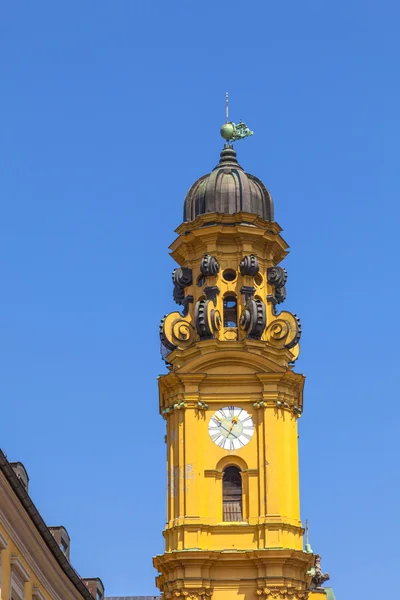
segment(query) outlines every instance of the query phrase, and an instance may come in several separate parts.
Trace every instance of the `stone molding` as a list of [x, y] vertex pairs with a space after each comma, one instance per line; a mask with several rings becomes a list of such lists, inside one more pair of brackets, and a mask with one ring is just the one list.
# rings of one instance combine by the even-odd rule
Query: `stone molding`
[[256, 593], [258, 597], [264, 600], [276, 600], [274, 599], [285, 600], [289, 599], [292, 600], [307, 600], [308, 596], [308, 591], [301, 587], [286, 586], [284, 587], [266, 587], [257, 589]]
[[46, 599], [40, 588], [38, 586], [34, 586], [32, 590], [32, 600], [46, 600]]
[[0, 533], [0, 551], [6, 549], [8, 545], [8, 543], [5, 537]]
[[17, 554], [12, 554], [10, 561], [11, 567], [11, 571], [23, 584], [29, 581], [31, 577], [28, 571], [25, 567], [20, 559]]

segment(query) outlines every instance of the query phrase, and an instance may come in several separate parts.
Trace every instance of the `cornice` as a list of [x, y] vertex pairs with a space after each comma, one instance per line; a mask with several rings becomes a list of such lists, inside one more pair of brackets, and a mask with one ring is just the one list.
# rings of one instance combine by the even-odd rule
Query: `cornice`
[[[302, 536], [304, 532], [300, 522], [284, 519], [274, 520], [262, 517], [255, 517], [250, 521], [209, 523], [186, 522], [184, 517], [173, 521], [164, 529], [164, 533], [175, 531], [180, 531], [203, 532], [213, 535], [220, 533], [225, 533], [228, 528], [230, 533], [237, 532], [241, 533], [244, 527], [250, 532], [255, 532], [266, 529], [270, 531], [277, 530], [281, 530]], [[269, 552], [275, 548], [268, 547], [266, 548], [245, 550], [246, 552], [265, 551]], [[209, 471], [206, 476], [213, 477], [218, 477], [215, 472]], [[286, 548], [279, 548], [279, 551], [284, 550], [289, 550]], [[215, 552], [223, 552], [222, 548], [221, 550], [215, 550]], [[253, 522], [253, 519], [257, 519], [257, 522]]]
[[[272, 385], [283, 386], [290, 391], [301, 393], [303, 389], [305, 380], [305, 376], [288, 369], [282, 369], [278, 371], [254, 371], [246, 373], [229, 373], [229, 378], [226, 373], [207, 373], [206, 369], [209, 363], [214, 365], [218, 359], [218, 366], [222, 366], [226, 363], [231, 365], [232, 361], [239, 365], [248, 365], [248, 355], [243, 353], [240, 349], [235, 350], [233, 349], [227, 350], [223, 349], [211, 357], [207, 357], [207, 363], [197, 361], [196, 366], [192, 365], [198, 372], [177, 371], [168, 373], [159, 378], [159, 389], [164, 393], [171, 394], [184, 394], [188, 386], [193, 385], [197, 385], [200, 391], [202, 384], [222, 386], [230, 386], [242, 383], [256, 383], [260, 386], [260, 390], [265, 389]], [[256, 366], [259, 367], [258, 360]], [[200, 371], [201, 367], [205, 371]]]
[[242, 246], [241, 251], [252, 248], [259, 255], [261, 259], [276, 264], [280, 263], [288, 253], [288, 245], [280, 234], [282, 230], [276, 222], [268, 222], [255, 215], [248, 213], [239, 213], [232, 215], [224, 215], [216, 213], [209, 213], [198, 217], [195, 221], [181, 224], [176, 230], [178, 236], [170, 246], [171, 256], [180, 264], [191, 264], [198, 254], [208, 250], [222, 257], [226, 251], [225, 245], [227, 240], [234, 240], [237, 246]]
[[210, 226], [215, 226], [215, 224], [233, 225], [238, 224], [244, 224], [263, 229], [268, 230], [272, 233], [277, 234], [283, 230], [276, 221], [266, 221], [256, 214], [243, 211], [231, 214], [225, 214], [213, 212], [201, 214], [195, 220], [188, 222], [184, 222], [174, 231], [179, 234], [184, 234], [190, 231]]
[[293, 372], [285, 365], [292, 360], [293, 356], [288, 349], [277, 349], [269, 345], [263, 340], [254, 340], [232, 341], [228, 343], [223, 340], [211, 339], [198, 342], [185, 349], [175, 349], [169, 355], [169, 360], [173, 366], [171, 372], [160, 377], [164, 379], [172, 374], [180, 375], [184, 373], [208, 372], [205, 370], [215, 365], [217, 359], [219, 364], [230, 363], [249, 365], [249, 356], [256, 371], [261, 373], [282, 372]]
[[315, 555], [300, 550], [281, 548], [268, 548], [264, 549], [218, 550], [175, 550], [159, 555], [152, 557], [156, 567], [169, 563], [178, 566], [187, 563], [200, 562], [206, 565], [212, 565], [215, 561], [222, 562], [229, 562], [246, 563], [250, 560], [262, 564], [265, 559], [271, 565], [275, 560], [277, 564], [291, 562], [304, 565], [310, 569], [314, 562]]

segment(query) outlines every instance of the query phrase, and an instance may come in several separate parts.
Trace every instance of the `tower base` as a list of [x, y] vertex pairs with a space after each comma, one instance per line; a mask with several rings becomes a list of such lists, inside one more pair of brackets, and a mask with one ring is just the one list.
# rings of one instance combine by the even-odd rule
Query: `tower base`
[[175, 551], [154, 557], [154, 566], [160, 573], [155, 582], [166, 599], [193, 600], [230, 600], [234, 597], [239, 600], [275, 600], [308, 600], [310, 593], [308, 589], [311, 579], [307, 572], [313, 567], [315, 558], [313, 554], [297, 550], [283, 549], [266, 549], [241, 551], [229, 550], [213, 552], [202, 550]]

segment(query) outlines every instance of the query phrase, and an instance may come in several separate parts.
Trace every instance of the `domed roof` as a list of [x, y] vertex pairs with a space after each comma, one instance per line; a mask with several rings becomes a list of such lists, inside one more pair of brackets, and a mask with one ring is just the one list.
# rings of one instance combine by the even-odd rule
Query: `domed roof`
[[231, 144], [226, 144], [220, 156], [220, 161], [211, 173], [200, 178], [191, 187], [185, 199], [184, 206], [184, 222], [192, 221], [201, 214], [213, 212], [225, 214], [234, 214], [242, 211], [256, 214], [268, 221], [273, 221], [274, 215], [272, 197], [262, 182], [254, 176], [244, 172], [243, 168], [238, 164], [235, 151]]

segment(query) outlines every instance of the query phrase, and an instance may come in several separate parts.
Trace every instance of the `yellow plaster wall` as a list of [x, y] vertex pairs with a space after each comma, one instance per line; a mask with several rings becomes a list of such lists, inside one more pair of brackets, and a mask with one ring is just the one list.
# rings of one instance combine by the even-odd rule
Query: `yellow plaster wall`
[[[203, 375], [199, 377], [174, 374], [164, 376], [160, 381], [161, 406], [184, 401], [185, 407], [171, 412], [166, 418], [168, 469], [168, 487], [167, 526], [165, 534], [167, 551], [186, 548], [221, 549], [233, 547], [232, 539], [236, 534], [222, 522], [222, 472], [227, 465], [237, 465], [243, 473], [243, 523], [235, 543], [241, 548], [286, 547], [300, 549], [302, 545], [298, 476], [297, 417], [291, 410], [276, 407], [276, 400], [281, 394], [288, 398], [294, 392], [287, 389], [287, 382], [277, 382], [273, 376], [269, 386], [265, 375], [261, 383], [256, 373], [238, 376], [219, 373], [217, 379]], [[253, 438], [245, 447], [235, 451], [222, 450], [212, 442], [208, 432], [209, 421], [215, 411], [227, 405], [234, 405], [244, 409], [252, 416], [255, 426]], [[268, 396], [265, 407], [255, 408], [253, 404]], [[209, 407], [203, 411], [197, 408], [197, 401], [206, 403]], [[173, 386], [163, 378], [180, 380]], [[299, 402], [298, 398], [292, 397], [293, 402]], [[295, 392], [300, 394], [301, 384]]]
[[21, 562], [26, 570], [29, 574], [30, 578], [24, 585], [24, 600], [32, 600], [32, 592], [33, 588], [38, 588], [43, 595], [48, 600], [52, 600], [51, 596], [39, 580], [33, 571], [25, 558], [23, 553], [14, 541], [10, 537], [2, 525], [0, 523], [0, 532], [7, 541], [7, 547], [1, 551], [1, 587], [0, 594], [1, 600], [10, 600], [11, 582], [11, 557], [16, 556]]
[[[267, 269], [279, 264], [287, 252], [287, 245], [280, 235], [278, 223], [267, 223], [253, 214], [219, 215], [210, 213], [177, 228], [179, 236], [171, 246], [172, 256], [180, 266], [192, 269], [192, 284], [183, 291], [193, 299], [184, 315], [174, 311], [163, 320], [162, 333], [174, 349], [169, 355], [169, 372], [158, 379], [160, 410], [166, 421], [168, 473], [167, 524], [164, 532], [165, 554], [154, 558], [154, 564], [160, 573], [157, 584], [167, 600], [188, 597], [194, 600], [230, 600], [233, 596], [245, 600], [276, 598], [296, 600], [306, 600], [310, 577], [306, 573], [314, 564], [314, 556], [303, 552], [303, 530], [300, 517], [297, 420], [302, 411], [304, 376], [294, 373], [292, 364], [299, 352], [298, 340], [299, 328], [297, 319], [285, 311], [277, 315], [272, 303], [266, 299], [275, 292], [267, 280]], [[208, 432], [208, 424], [215, 411], [230, 405], [245, 409], [252, 417], [255, 427], [253, 437], [247, 445], [235, 451], [221, 449], [212, 442]], [[238, 302], [238, 327], [214, 326], [212, 339], [200, 339], [195, 327], [195, 308], [198, 301], [205, 298], [205, 286], [217, 286], [218, 292], [209, 306], [223, 317], [223, 298], [234, 292]], [[222, 522], [222, 481], [224, 467], [238, 465], [242, 474], [242, 523]], [[243, 286], [255, 287], [255, 297], [265, 302], [266, 326], [258, 340], [250, 338], [239, 322], [247, 307]], [[214, 256], [220, 264], [220, 272], [197, 285], [204, 253]], [[248, 254], [256, 254], [260, 269], [258, 278], [241, 274], [238, 263]], [[236, 274], [234, 281], [224, 279], [224, 269], [233, 269]]]

